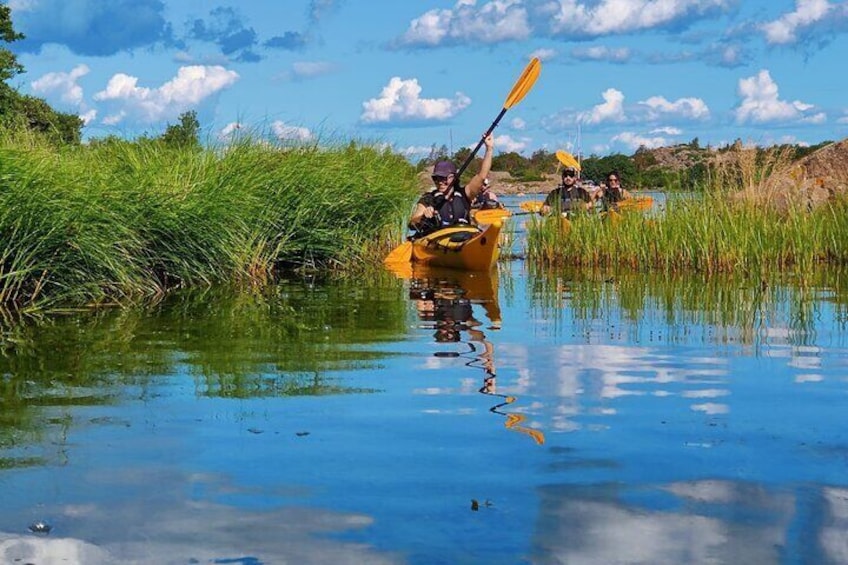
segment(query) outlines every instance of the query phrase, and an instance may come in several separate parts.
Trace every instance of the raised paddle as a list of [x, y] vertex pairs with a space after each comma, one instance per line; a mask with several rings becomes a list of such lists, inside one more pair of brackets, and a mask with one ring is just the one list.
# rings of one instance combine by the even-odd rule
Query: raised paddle
[[556, 150], [556, 157], [561, 164], [566, 167], [571, 167], [577, 169], [578, 171], [582, 169], [579, 163], [573, 155], [565, 151], [561, 150]]
[[535, 83], [540, 73], [541, 67], [541, 61], [535, 56], [525, 68], [517, 81], [508, 95], [500, 112], [480, 140], [472, 152], [468, 156], [454, 177], [454, 187], [459, 185], [460, 177], [470, 164], [482, 146], [486, 137], [488, 137], [497, 126], [507, 111], [522, 100]]
[[[534, 57], [525, 68], [513, 87], [506, 99], [502, 109], [487, 131], [482, 137], [473, 151], [460, 168], [454, 178], [454, 183], [458, 183], [461, 175], [476, 155], [488, 135], [493, 131], [507, 111], [523, 99], [535, 83], [540, 73], [541, 63], [539, 59]], [[411, 241], [406, 241], [389, 253], [384, 262], [389, 264], [407, 262], [411, 261], [412, 255], [412, 245]]]

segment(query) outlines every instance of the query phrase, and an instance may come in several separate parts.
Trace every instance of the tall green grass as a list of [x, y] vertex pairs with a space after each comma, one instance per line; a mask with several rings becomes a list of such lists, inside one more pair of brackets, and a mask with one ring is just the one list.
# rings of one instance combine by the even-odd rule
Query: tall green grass
[[772, 270], [790, 270], [801, 274], [812, 272], [820, 263], [848, 264], [848, 201], [841, 199], [811, 211], [801, 208], [779, 211], [749, 202], [733, 201], [713, 192], [701, 198], [670, 199], [664, 212], [651, 216], [625, 212], [617, 222], [598, 216], [584, 216], [572, 220], [570, 229], [562, 229], [557, 219], [535, 221], [528, 229], [527, 254], [534, 262], [545, 265], [601, 266], [625, 266], [640, 269], [670, 272], [691, 271], [706, 273], [733, 272], [757, 273]]
[[0, 133], [0, 304], [36, 311], [60, 306], [133, 300], [163, 293], [170, 288], [228, 282], [264, 285], [284, 270], [303, 268], [350, 268], [361, 262], [371, 262], [398, 240], [411, 201], [417, 193], [414, 169], [400, 156], [372, 146], [346, 142], [331, 146], [306, 145], [286, 148], [246, 138], [229, 145], [204, 149], [177, 149], [154, 142], [109, 141], [81, 147], [55, 147], [28, 135]]
[[764, 273], [772, 270], [789, 271], [803, 275], [809, 274], [821, 263], [848, 265], [848, 199], [836, 198], [813, 209], [792, 173], [792, 163], [787, 151], [762, 151], [755, 148], [741, 148], [725, 156], [711, 176], [709, 189], [703, 194], [688, 198], [670, 196], [665, 210], [648, 215], [626, 211], [616, 222], [597, 214], [574, 218], [569, 229], [563, 229], [558, 219], [545, 219], [534, 222], [528, 231], [527, 256], [539, 265], [610, 266], [626, 266], [638, 269], [671, 272], [691, 271], [709, 274], [723, 272]]

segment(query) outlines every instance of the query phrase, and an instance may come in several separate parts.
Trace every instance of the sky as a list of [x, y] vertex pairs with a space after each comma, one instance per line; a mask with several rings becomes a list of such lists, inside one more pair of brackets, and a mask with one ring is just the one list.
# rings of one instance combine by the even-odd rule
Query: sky
[[384, 144], [416, 161], [442, 145], [452, 152], [475, 144], [497, 116], [525, 66], [535, 56], [541, 60], [541, 75], [523, 100], [509, 109], [495, 131], [495, 152], [569, 151], [583, 155], [631, 154], [642, 145], [649, 148], [692, 142], [715, 147], [735, 142], [765, 146], [777, 143], [810, 145], [848, 137], [848, 74], [848, 0], [50, 0], [0, 0], [10, 6], [14, 28], [27, 38], [7, 45], [27, 71], [9, 83], [85, 120], [83, 137], [158, 135], [187, 111], [197, 111], [203, 142], [224, 143], [243, 132], [291, 143], [339, 144], [351, 141]]

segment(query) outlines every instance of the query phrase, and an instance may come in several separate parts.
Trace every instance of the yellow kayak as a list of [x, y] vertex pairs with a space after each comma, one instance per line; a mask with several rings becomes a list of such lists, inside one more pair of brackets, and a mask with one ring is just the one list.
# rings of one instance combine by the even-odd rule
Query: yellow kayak
[[412, 241], [412, 262], [424, 264], [435, 267], [444, 267], [472, 271], [488, 271], [496, 264], [499, 253], [498, 240], [502, 223], [496, 220], [482, 229], [476, 226], [464, 225], [447, 227]]
[[633, 210], [642, 211], [651, 209], [653, 205], [653, 198], [650, 196], [639, 196], [635, 197], [629, 198], [617, 203], [619, 210]]

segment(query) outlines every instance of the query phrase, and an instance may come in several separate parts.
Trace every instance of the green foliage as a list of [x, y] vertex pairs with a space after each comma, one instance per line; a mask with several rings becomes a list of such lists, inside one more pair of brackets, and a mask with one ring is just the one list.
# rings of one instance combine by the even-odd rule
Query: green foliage
[[[19, 64], [15, 55], [9, 50], [5, 48], [0, 48], [0, 82], [5, 82], [24, 71], [23, 66]], [[0, 4], [0, 40], [6, 43], [10, 43], [24, 38], [24, 35], [15, 31], [11, 19], [11, 9], [5, 4]]]
[[165, 132], [159, 139], [166, 145], [177, 148], [191, 148], [200, 149], [200, 144], [199, 135], [200, 129], [200, 125], [195, 111], [188, 111], [179, 116], [180, 123], [176, 125], [168, 125]]
[[0, 134], [0, 304], [39, 309], [65, 304], [131, 300], [158, 294], [172, 287], [234, 282], [261, 284], [271, 280], [284, 269], [350, 267], [382, 256], [397, 240], [418, 189], [414, 170], [402, 156], [369, 146], [352, 144], [321, 149], [311, 146], [281, 148], [244, 139], [229, 147], [204, 149], [174, 146], [150, 139], [131, 142], [112, 137], [83, 146], [55, 147], [34, 134]]
[[[21, 94], [7, 84], [8, 80], [25, 71], [23, 66], [19, 64], [15, 55], [6, 48], [0, 48], [0, 128], [11, 130], [21, 129], [41, 133], [54, 143], [79, 144], [81, 137], [82, 120], [76, 115], [58, 112], [51, 108], [43, 99]], [[0, 4], [0, 40], [8, 43], [24, 38], [23, 34], [15, 32], [12, 24], [10, 8], [4, 4]]]
[[529, 226], [527, 244], [528, 259], [540, 266], [624, 267], [665, 272], [693, 271], [708, 274], [735, 272], [757, 276], [772, 272], [783, 271], [810, 277], [822, 263], [848, 265], [848, 200], [839, 200], [810, 212], [805, 207], [782, 212], [752, 203], [730, 201], [721, 193], [709, 192], [698, 198], [669, 198], [663, 215], [647, 216], [637, 213], [624, 213], [614, 222], [595, 215], [577, 218], [571, 222], [570, 229], [562, 229], [556, 218], [533, 223]]

